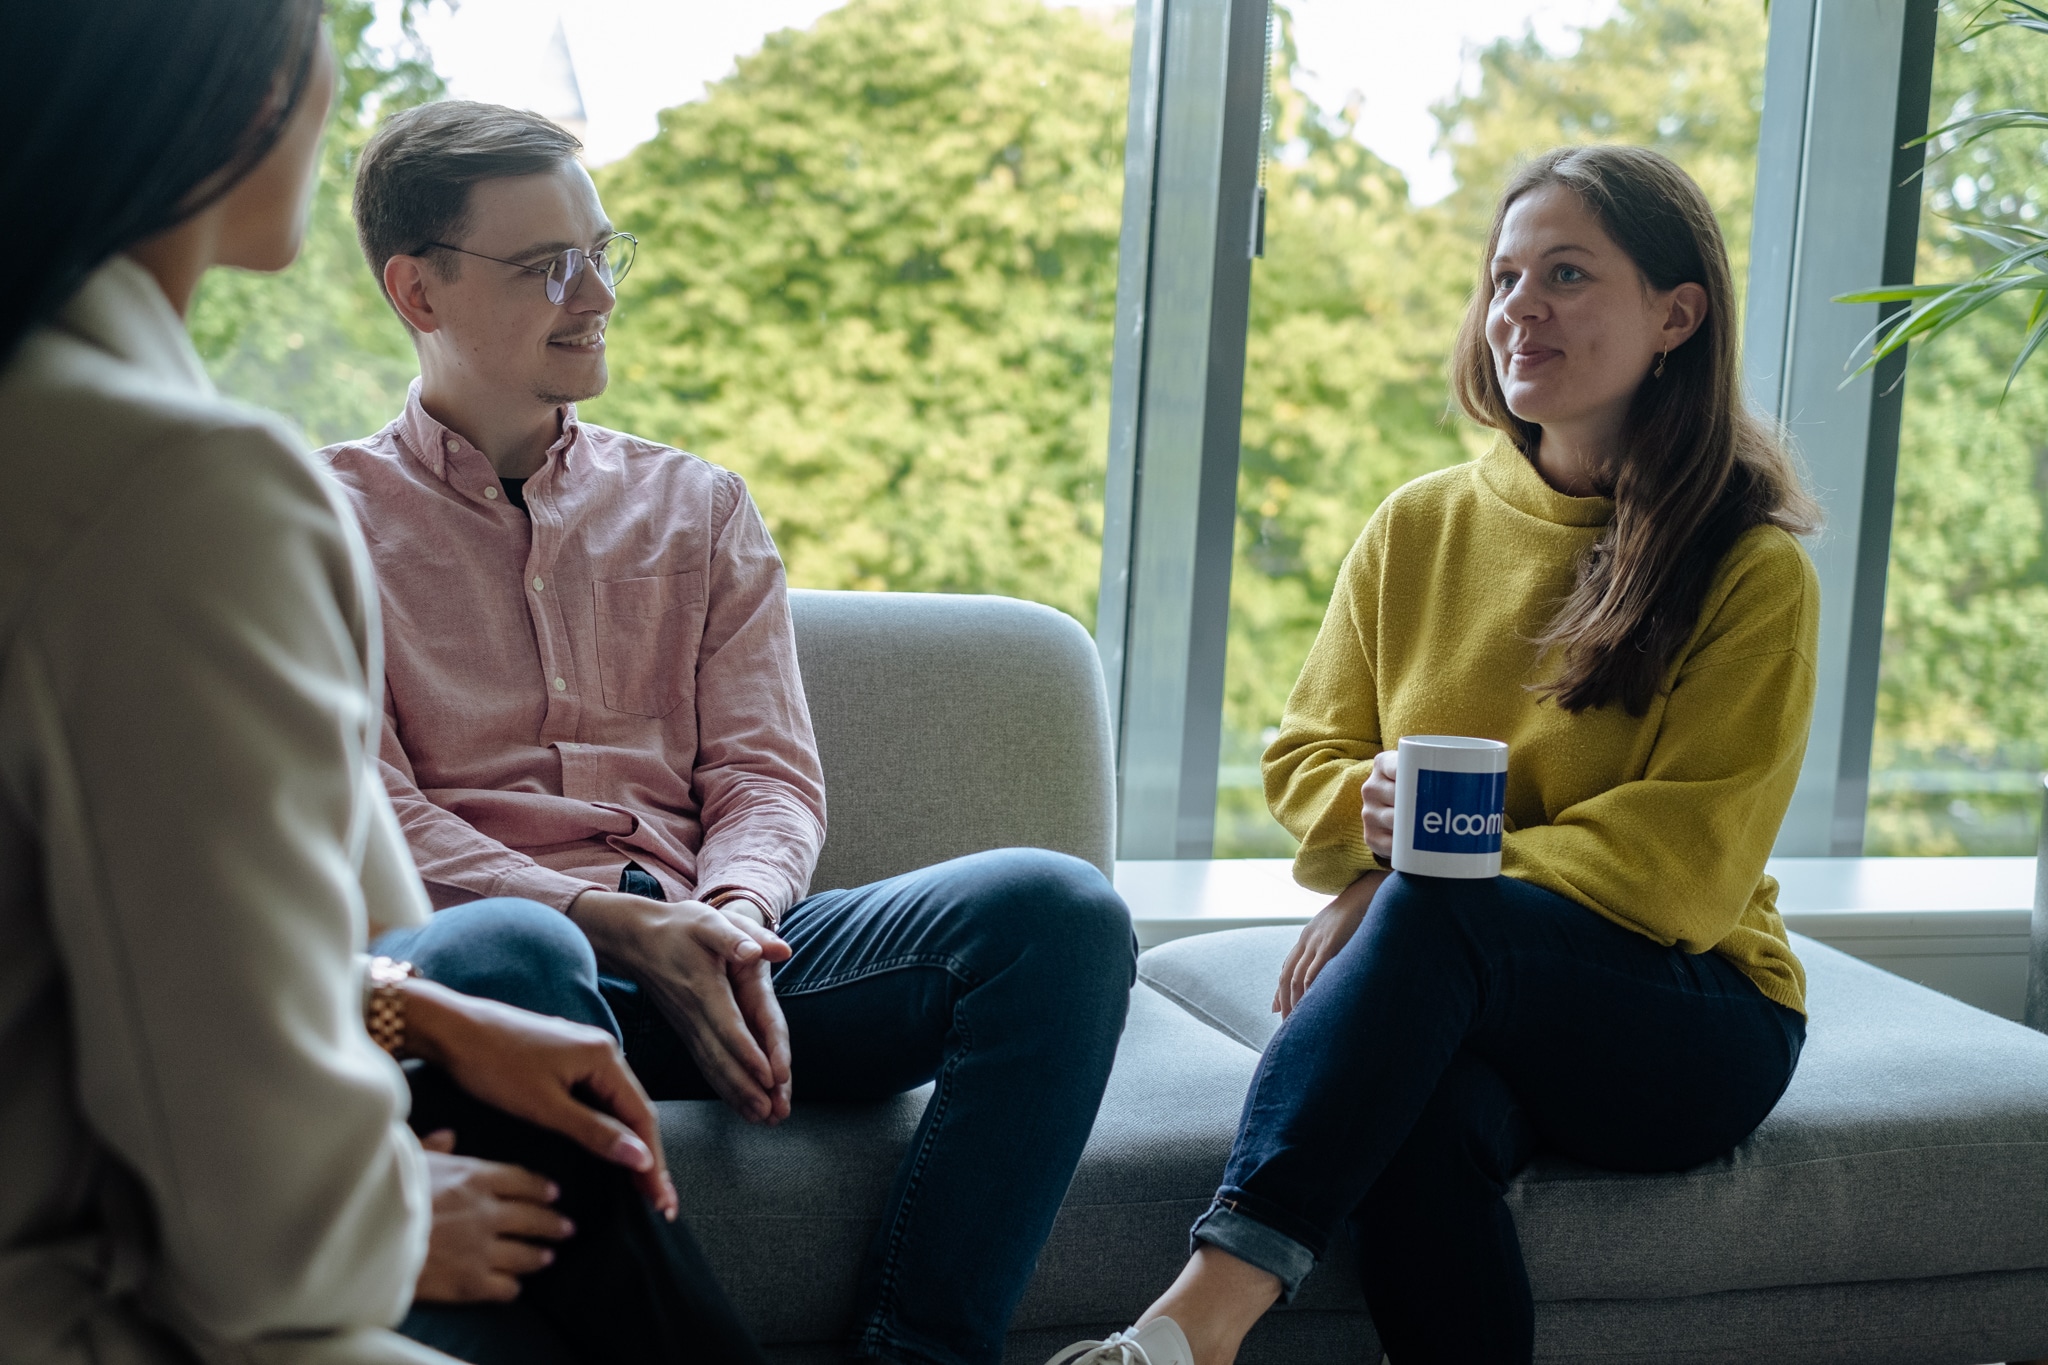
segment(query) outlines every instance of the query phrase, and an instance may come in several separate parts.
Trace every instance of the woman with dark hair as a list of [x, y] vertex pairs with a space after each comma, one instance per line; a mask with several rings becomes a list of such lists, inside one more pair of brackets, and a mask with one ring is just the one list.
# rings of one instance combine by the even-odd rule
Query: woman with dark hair
[[[363, 541], [337, 489], [277, 422], [214, 396], [182, 318], [206, 269], [281, 270], [298, 254], [318, 145], [337, 77], [315, 0], [77, 0], [9, 9], [10, 50], [23, 54], [0, 87], [0, 203], [0, 416], [0, 890], [0, 1356], [22, 1362], [446, 1361], [389, 1328], [416, 1298], [489, 1305], [415, 1309], [407, 1330], [503, 1360], [760, 1358], [678, 1228], [653, 1110], [622, 1058], [586, 946], [546, 934], [561, 917], [523, 902], [485, 903], [530, 931], [514, 942], [564, 965], [566, 1000], [587, 975], [585, 1018], [571, 1023], [464, 996], [362, 955], [368, 932], [423, 924], [428, 905], [376, 770], [383, 687], [375, 587]], [[414, 1058], [431, 1154], [408, 1132], [401, 1054]]]
[[[1710, 205], [1684, 171], [1651, 150], [1603, 145], [1550, 152], [1516, 174], [1502, 194], [1454, 360], [1454, 388], [1468, 415], [1501, 435], [1481, 459], [1409, 483], [1378, 508], [1349, 556], [1264, 768], [1272, 811], [1301, 840], [1296, 879], [1336, 898], [1308, 924], [1283, 967], [1273, 1006], [1286, 1017], [1262, 1056], [1220, 1192], [1193, 1230], [1189, 1265], [1130, 1331], [1060, 1353], [1067, 1365], [1227, 1365], [1264, 1311], [1293, 1292], [1338, 1235], [1356, 1236], [1365, 1296], [1387, 1353], [1401, 1365], [1531, 1361], [1534, 1305], [1505, 1189], [1538, 1144], [1598, 1167], [1676, 1171], [1728, 1152], [1763, 1121], [1789, 1082], [1804, 1039], [1803, 972], [1788, 943], [1764, 865], [1795, 786], [1814, 695], [1818, 584], [1795, 535], [1813, 530], [1817, 514], [1779, 440], [1743, 406], [1727, 256]], [[1463, 881], [1390, 872], [1396, 741], [1417, 734], [1488, 737], [1510, 745], [1501, 876]]]

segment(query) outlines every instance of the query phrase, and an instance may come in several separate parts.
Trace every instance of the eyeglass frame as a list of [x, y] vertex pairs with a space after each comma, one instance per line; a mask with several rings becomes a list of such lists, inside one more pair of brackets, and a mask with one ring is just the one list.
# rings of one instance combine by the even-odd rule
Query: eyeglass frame
[[[552, 283], [551, 269], [553, 264], [568, 256], [580, 257], [581, 262], [570, 269], [562, 283], [561, 298], [548, 298], [551, 304], [558, 307], [566, 304], [577, 278], [591, 258], [604, 256], [613, 243], [622, 239], [632, 243], [637, 257], [638, 238], [629, 232], [615, 231], [594, 252], [572, 247], [551, 255], [546, 265], [533, 265], [489, 255], [438, 241], [427, 242], [411, 255], [434, 249], [446, 250], [510, 266], [521, 271], [539, 274], [543, 277], [545, 294]], [[619, 272], [609, 281], [605, 281], [606, 287], [614, 290], [626, 272]], [[633, 257], [629, 258], [627, 268], [629, 272]]]

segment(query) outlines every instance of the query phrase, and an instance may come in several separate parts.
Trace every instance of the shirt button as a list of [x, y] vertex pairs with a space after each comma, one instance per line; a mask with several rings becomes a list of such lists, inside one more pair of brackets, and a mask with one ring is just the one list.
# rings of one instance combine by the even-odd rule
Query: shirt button
[[492, 500], [498, 499], [499, 494], [499, 489], [495, 486], [487, 486], [483, 491], [486, 498]]
[[566, 691], [566, 683], [564, 679], [559, 676], [553, 679], [553, 687], [558, 692]]
[[537, 576], [532, 581], [532, 587], [535, 592], [539, 592], [543, 591], [545, 586], [543, 578]]
[[445, 449], [447, 453], [454, 454], [458, 452], [459, 448], [459, 443], [452, 438], [445, 441]]

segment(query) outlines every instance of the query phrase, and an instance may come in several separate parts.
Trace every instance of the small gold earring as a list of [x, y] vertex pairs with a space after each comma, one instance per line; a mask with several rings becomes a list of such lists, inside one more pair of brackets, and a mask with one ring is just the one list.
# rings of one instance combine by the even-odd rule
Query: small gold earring
[[1653, 378], [1657, 379], [1661, 379], [1665, 368], [1665, 359], [1668, 352], [1659, 351], [1655, 367], [1653, 371]]

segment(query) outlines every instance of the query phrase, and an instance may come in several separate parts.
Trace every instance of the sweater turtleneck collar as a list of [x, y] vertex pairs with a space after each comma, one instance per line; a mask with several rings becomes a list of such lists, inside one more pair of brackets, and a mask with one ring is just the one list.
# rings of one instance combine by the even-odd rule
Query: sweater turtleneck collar
[[1508, 439], [1500, 436], [1478, 460], [1478, 472], [1486, 487], [1511, 507], [1537, 519], [1559, 525], [1577, 527], [1603, 527], [1613, 518], [1614, 502], [1608, 497], [1573, 497], [1557, 491], [1544, 480], [1531, 461]]

